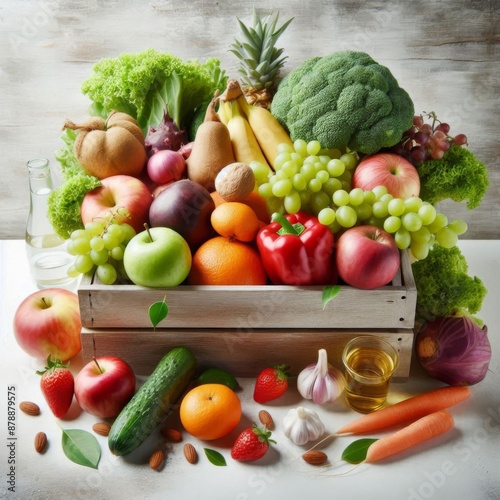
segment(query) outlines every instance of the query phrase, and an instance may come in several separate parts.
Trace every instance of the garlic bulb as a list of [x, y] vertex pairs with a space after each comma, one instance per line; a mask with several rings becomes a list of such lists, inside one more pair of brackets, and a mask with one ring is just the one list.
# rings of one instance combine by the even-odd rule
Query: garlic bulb
[[283, 428], [285, 436], [292, 440], [296, 445], [303, 445], [310, 441], [317, 440], [325, 431], [324, 425], [315, 411], [301, 407], [295, 409], [291, 409], [285, 417], [283, 423]]
[[345, 388], [346, 383], [343, 374], [337, 369], [328, 363], [327, 354], [325, 349], [318, 350], [318, 359], [317, 364], [312, 364], [308, 366], [299, 373], [297, 381], [297, 388], [302, 397], [306, 399], [311, 399], [318, 404], [322, 404], [335, 401], [342, 393]]

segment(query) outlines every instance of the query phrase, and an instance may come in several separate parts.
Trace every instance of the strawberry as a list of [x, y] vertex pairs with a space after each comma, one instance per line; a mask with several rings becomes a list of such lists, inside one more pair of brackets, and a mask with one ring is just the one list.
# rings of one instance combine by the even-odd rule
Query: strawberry
[[269, 438], [272, 433], [264, 428], [263, 429], [255, 425], [251, 428], [245, 429], [237, 438], [231, 449], [231, 457], [236, 460], [241, 461], [254, 461], [264, 456], [267, 452], [269, 448], [269, 443], [275, 443], [277, 442]]
[[46, 369], [42, 371], [37, 371], [37, 374], [42, 376], [40, 384], [41, 390], [51, 410], [55, 417], [62, 418], [67, 412], [71, 405], [74, 393], [74, 376], [68, 368], [69, 364], [64, 364], [58, 359], [52, 361], [50, 355], [48, 356]]
[[285, 365], [275, 365], [274, 367], [270, 367], [263, 370], [258, 374], [254, 390], [254, 400], [259, 403], [264, 403], [278, 398], [284, 394], [288, 387], [288, 376], [287, 371], [289, 367]]

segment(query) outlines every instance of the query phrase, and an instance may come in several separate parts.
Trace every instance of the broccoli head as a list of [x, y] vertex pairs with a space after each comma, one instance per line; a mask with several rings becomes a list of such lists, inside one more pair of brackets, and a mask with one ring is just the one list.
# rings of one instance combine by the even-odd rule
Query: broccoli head
[[404, 132], [411, 127], [414, 114], [414, 105], [407, 92], [401, 88], [389, 69], [377, 63], [367, 53], [350, 51], [340, 51], [324, 57], [314, 57], [307, 60], [293, 70], [282, 80], [273, 99], [271, 110], [273, 114], [288, 131], [292, 139], [318, 140], [323, 147], [328, 148], [350, 149], [361, 153], [372, 154], [385, 147], [391, 147], [399, 142]]
[[448, 317], [458, 313], [464, 313], [472, 315], [480, 311], [487, 291], [482, 281], [477, 277], [471, 277], [468, 273], [468, 265], [465, 258], [457, 246], [447, 249], [435, 244], [431, 249], [427, 257], [412, 264], [412, 268], [417, 290], [417, 306], [416, 311], [418, 319], [429, 320], [440, 317]]
[[433, 204], [448, 199], [458, 202], [466, 201], [467, 209], [473, 209], [479, 205], [489, 186], [488, 170], [484, 164], [479, 161], [471, 151], [459, 145], [453, 144], [441, 159], [431, 159], [423, 162], [418, 168], [421, 184], [421, 198]]

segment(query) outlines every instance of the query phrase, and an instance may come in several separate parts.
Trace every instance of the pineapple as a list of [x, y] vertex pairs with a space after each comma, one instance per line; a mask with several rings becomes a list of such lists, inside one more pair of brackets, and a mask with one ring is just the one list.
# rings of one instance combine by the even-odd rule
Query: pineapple
[[269, 109], [278, 81], [279, 74], [287, 57], [282, 55], [284, 49], [279, 49], [275, 47], [277, 41], [293, 19], [292, 17], [278, 29], [276, 29], [279, 15], [277, 11], [262, 19], [253, 11], [252, 27], [248, 27], [238, 18], [242, 37], [240, 42], [237, 38], [229, 50], [239, 58], [237, 70], [242, 76], [243, 90], [249, 103]]

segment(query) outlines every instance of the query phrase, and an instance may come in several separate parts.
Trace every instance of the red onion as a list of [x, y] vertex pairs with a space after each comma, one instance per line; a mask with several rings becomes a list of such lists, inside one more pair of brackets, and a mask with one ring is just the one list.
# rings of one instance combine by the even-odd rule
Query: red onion
[[158, 185], [163, 185], [173, 181], [179, 180], [184, 176], [186, 168], [186, 163], [183, 156], [176, 151], [166, 150], [161, 150], [150, 157], [147, 164], [147, 172], [150, 179]]
[[429, 375], [453, 386], [462, 385], [468, 386], [476, 384], [484, 379], [488, 370], [491, 357], [491, 346], [487, 335], [488, 331], [486, 324], [481, 328], [470, 316], [452, 316], [450, 317], [438, 318], [426, 324], [425, 328], [418, 333], [416, 340], [416, 352], [417, 358], [424, 369]]
[[170, 117], [168, 113], [165, 113], [163, 120], [156, 128], [150, 127], [145, 139], [145, 147], [149, 158], [160, 150], [171, 150], [175, 151], [179, 150], [182, 146], [188, 142], [187, 135], [185, 130], [180, 130]]

